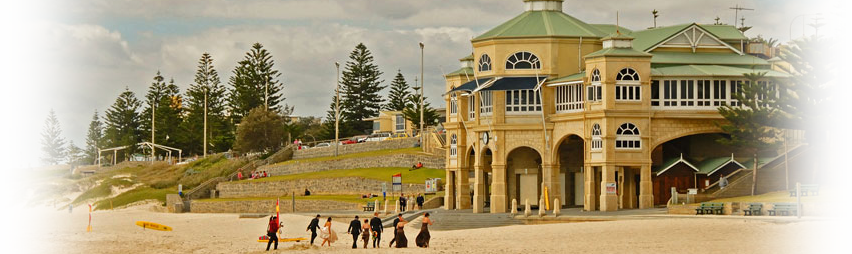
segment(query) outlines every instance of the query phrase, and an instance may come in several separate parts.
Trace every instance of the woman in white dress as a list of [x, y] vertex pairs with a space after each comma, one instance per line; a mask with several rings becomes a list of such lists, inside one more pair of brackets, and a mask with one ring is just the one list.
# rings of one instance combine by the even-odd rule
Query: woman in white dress
[[320, 232], [320, 237], [324, 240], [321, 244], [322, 247], [325, 243], [328, 243], [329, 248], [330, 247], [332, 243], [337, 241], [337, 237], [336, 232], [331, 229], [332, 222], [331, 224], [332, 219], [333, 218], [329, 217]]

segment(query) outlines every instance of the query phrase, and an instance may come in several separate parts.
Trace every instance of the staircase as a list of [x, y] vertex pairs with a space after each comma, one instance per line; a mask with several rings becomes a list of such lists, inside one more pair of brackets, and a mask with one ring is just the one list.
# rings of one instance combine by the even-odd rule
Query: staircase
[[[510, 214], [504, 213], [490, 214], [492, 213], [471, 213], [471, 210], [435, 210], [430, 216], [434, 223], [434, 224], [430, 226], [430, 230], [444, 231], [465, 229], [480, 228], [496, 227], [514, 225], [521, 225], [525, 222], [512, 218]], [[418, 223], [412, 223], [416, 225], [419, 229]]]
[[[758, 168], [758, 189], [756, 194], [760, 194], [780, 190], [786, 190], [784, 155], [781, 154]], [[732, 174], [728, 177], [729, 185], [724, 189], [720, 189], [717, 181], [704, 191], [708, 196], [716, 198], [724, 198], [751, 195], [751, 191], [753, 180], [753, 171], [750, 169], [741, 169]], [[807, 146], [801, 145], [788, 151], [788, 162], [792, 164], [795, 161], [804, 158], [808, 153]], [[749, 167], [753, 165], [743, 165]]]

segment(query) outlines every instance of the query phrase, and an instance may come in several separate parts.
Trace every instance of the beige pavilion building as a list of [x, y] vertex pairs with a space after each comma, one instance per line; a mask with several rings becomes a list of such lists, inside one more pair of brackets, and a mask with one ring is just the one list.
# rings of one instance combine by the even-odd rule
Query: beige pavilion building
[[[618, 209], [647, 208], [665, 204], [670, 188], [701, 188], [697, 175], [710, 176], [724, 167], [750, 164], [736, 162], [733, 150], [716, 144], [715, 140], [721, 131], [715, 123], [724, 120], [716, 109], [723, 104], [739, 105], [732, 96], [745, 81], [743, 73], [766, 72], [767, 79], [788, 77], [764, 59], [745, 53], [749, 39], [733, 25], [682, 24], [636, 31], [610, 24], [588, 24], [563, 12], [563, 0], [524, 0], [525, 12], [471, 40], [473, 55], [460, 59], [462, 68], [446, 75], [447, 184], [445, 202], [447, 209], [471, 209], [475, 212], [505, 213], [509, 211], [513, 199], [521, 208], [526, 201], [536, 206], [546, 190], [549, 203], [558, 198], [562, 207], [581, 207], [585, 210], [613, 211]], [[686, 172], [684, 178], [677, 175], [681, 171]], [[706, 170], [694, 165], [708, 165]]]

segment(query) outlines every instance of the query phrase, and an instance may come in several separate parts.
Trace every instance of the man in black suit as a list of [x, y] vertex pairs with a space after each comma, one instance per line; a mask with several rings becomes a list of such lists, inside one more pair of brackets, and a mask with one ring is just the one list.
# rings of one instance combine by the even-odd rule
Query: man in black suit
[[407, 199], [401, 194], [399, 201], [400, 203], [400, 211], [403, 212], [405, 211], [407, 203]]
[[370, 223], [371, 229], [373, 233], [374, 231], [373, 242], [373, 247], [375, 248], [379, 248], [380, 246], [381, 233], [383, 232], [383, 226], [381, 220], [378, 216], [378, 212], [375, 212], [373, 218], [371, 218]]
[[393, 227], [394, 237], [391, 241], [389, 245], [391, 248], [396, 240], [398, 232], [397, 230], [397, 226], [400, 221], [402, 218], [402, 214], [400, 213], [393, 221]]
[[350, 223], [349, 227], [347, 231], [348, 232], [353, 236], [353, 243], [352, 247], [353, 249], [357, 249], [357, 241], [362, 229], [360, 221], [358, 216], [356, 215], [354, 219]]
[[319, 228], [318, 224], [320, 215], [318, 213], [315, 218], [312, 219], [306, 230], [306, 231], [310, 230], [312, 232], [311, 235], [311, 240], [310, 242], [312, 246], [314, 243], [314, 241], [317, 236], [317, 229]]
[[425, 201], [425, 198], [421, 195], [423, 194], [418, 194], [417, 198], [416, 199], [416, 204], [417, 202], [418, 209], [424, 209], [422, 208]]

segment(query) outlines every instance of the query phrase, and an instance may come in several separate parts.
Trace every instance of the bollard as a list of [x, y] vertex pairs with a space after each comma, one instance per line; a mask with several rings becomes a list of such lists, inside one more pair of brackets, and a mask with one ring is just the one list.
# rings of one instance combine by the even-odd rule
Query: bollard
[[525, 199], [525, 208], [524, 215], [525, 217], [529, 217], [531, 214], [531, 210], [530, 206], [529, 201], [528, 199]]
[[374, 212], [378, 212], [379, 210], [379, 204], [380, 204], [379, 200], [375, 200], [374, 203]]
[[560, 212], [561, 203], [560, 203], [558, 198], [556, 198], [553, 203], [554, 205], [553, 214], [554, 212], [554, 217], [558, 217], [560, 215], [561, 211]]
[[398, 214], [400, 211], [400, 203], [398, 199], [396, 202], [395, 200], [395, 203], [394, 214]]
[[388, 214], [388, 210], [389, 200], [385, 200], [384, 209], [384, 214], [386, 215]]
[[512, 199], [512, 204], [511, 211], [510, 211], [512, 216], [514, 217], [517, 213], [517, 201], [516, 199]]
[[539, 202], [539, 210], [538, 214], [541, 218], [542, 217], [546, 214], [546, 211], [544, 199], [540, 199]]

